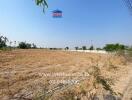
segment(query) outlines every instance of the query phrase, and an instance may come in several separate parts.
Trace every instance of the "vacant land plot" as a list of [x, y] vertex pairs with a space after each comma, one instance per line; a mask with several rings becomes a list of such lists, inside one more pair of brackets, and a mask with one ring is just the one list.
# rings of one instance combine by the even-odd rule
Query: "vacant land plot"
[[96, 97], [101, 98], [103, 97], [99, 96], [105, 93], [109, 93], [113, 95], [117, 95], [120, 97], [122, 97], [125, 89], [129, 83], [132, 73], [132, 66], [131, 62], [127, 62], [127, 61], [123, 56], [119, 56], [110, 54], [99, 54], [80, 52], [54, 51], [35, 49], [37, 50], [24, 50], [2, 51], [0, 53], [0, 100], [6, 100], [10, 99], [19, 100], [33, 100], [31, 99], [40, 100], [75, 100], [79, 99], [86, 100], [90, 100]]

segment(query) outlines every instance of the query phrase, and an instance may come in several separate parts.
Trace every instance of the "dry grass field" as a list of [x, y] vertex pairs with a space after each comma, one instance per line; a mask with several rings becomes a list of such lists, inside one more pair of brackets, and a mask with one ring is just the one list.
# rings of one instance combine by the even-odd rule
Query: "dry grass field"
[[[4, 51], [0, 51], [0, 100], [94, 100], [94, 98], [104, 98], [102, 95], [107, 94], [115, 95], [117, 97], [123, 97], [126, 88], [132, 75], [132, 66], [131, 62], [127, 62], [127, 60], [122, 56], [115, 55], [111, 54], [100, 54], [80, 52], [60, 51], [38, 49], [34, 50], [30, 49], [28, 50], [20, 50]], [[98, 100], [104, 100], [100, 99]]]

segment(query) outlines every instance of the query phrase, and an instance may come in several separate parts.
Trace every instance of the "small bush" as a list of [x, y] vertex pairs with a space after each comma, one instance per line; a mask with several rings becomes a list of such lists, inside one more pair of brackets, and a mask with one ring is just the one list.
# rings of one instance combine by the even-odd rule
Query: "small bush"
[[82, 46], [83, 51], [84, 50], [87, 50], [87, 47], [86, 46]]
[[79, 48], [80, 47], [75, 47], [75, 50], [78, 50]]
[[93, 44], [89, 49], [90, 50], [94, 50]]

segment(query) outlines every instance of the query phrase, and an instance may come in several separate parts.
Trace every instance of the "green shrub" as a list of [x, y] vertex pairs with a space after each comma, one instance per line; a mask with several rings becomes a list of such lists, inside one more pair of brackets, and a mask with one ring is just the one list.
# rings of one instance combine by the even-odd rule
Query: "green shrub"
[[93, 44], [89, 49], [90, 50], [94, 50]]
[[125, 50], [126, 48], [126, 46], [121, 44], [117, 44], [119, 43], [115, 44], [106, 44], [106, 47], [105, 45], [104, 50], [111, 52], [121, 50]]
[[69, 50], [69, 47], [65, 47], [65, 50]]
[[18, 47], [22, 49], [30, 49], [31, 48], [31, 44], [24, 42], [20, 42]]
[[75, 47], [75, 50], [78, 50], [79, 48], [80, 47]]

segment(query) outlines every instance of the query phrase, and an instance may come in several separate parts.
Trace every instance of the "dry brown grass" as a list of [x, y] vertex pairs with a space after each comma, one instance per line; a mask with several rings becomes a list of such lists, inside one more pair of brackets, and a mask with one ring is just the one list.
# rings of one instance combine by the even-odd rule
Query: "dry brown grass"
[[[19, 98], [24, 99], [28, 98], [29, 99], [33, 98], [37, 100], [45, 99], [49, 100], [49, 96], [51, 99], [56, 97], [57, 99], [55, 100], [67, 100], [63, 98], [67, 98], [67, 95], [69, 95], [73, 93], [74, 94], [70, 97], [76, 99], [76, 95], [79, 98], [87, 98], [90, 93], [94, 95], [102, 91], [102, 86], [99, 85], [95, 87], [93, 85], [94, 80], [93, 75], [91, 75], [83, 81], [82, 81], [77, 85], [73, 85], [70, 87], [73, 91], [69, 90], [69, 86], [68, 84], [65, 89], [62, 90], [65, 92], [61, 92], [58, 90], [54, 90], [56, 91], [51, 94], [47, 94], [48, 91], [60, 85], [59, 83], [57, 84], [49, 84], [49, 80], [62, 80], [81, 79], [82, 77], [75, 76], [77, 77], [51, 77], [45, 76], [42, 74], [47, 73], [63, 73], [61, 72], [68, 73], [80, 73], [89, 72], [93, 66], [95, 66], [99, 68], [101, 72], [101, 76], [106, 78], [107, 79], [112, 79], [114, 83], [118, 81], [119, 77], [123, 77], [122, 73], [123, 74], [125, 74], [128, 70], [132, 69], [127, 62], [124, 57], [109, 54], [109, 55], [104, 54], [82, 53], [77, 52], [55, 51], [42, 50], [36, 49], [38, 50], [19, 50], [0, 52], [0, 98], [1, 100], [6, 98], [7, 100], [11, 98]], [[115, 92], [120, 92], [119, 89], [123, 87], [116, 87], [115, 85], [116, 89]], [[72, 99], [66, 99], [68, 100], [74, 100]], [[65, 84], [61, 84], [64, 85], [65, 87]], [[114, 85], [111, 86], [114, 87]]]

